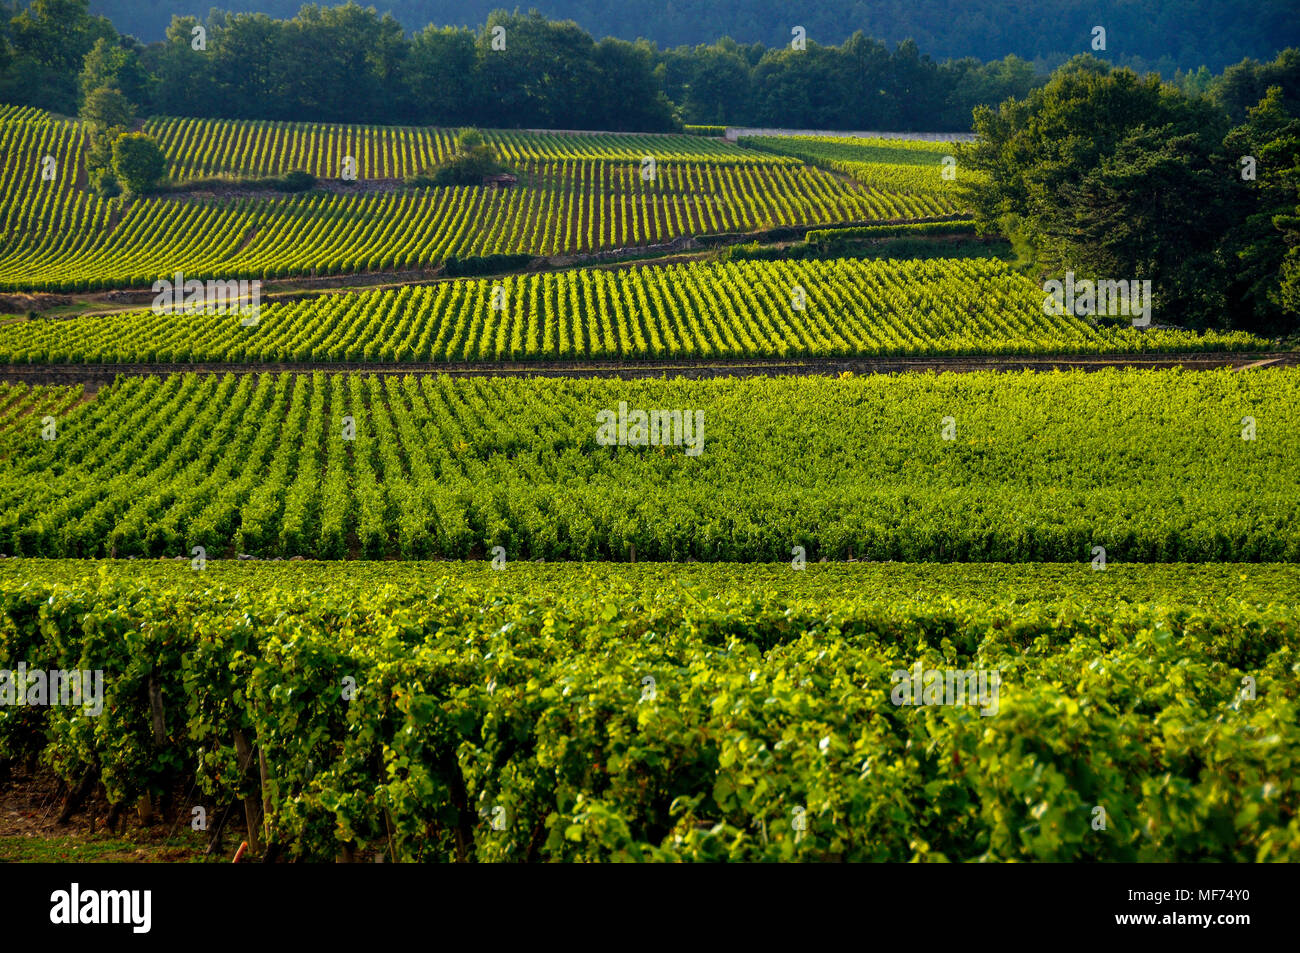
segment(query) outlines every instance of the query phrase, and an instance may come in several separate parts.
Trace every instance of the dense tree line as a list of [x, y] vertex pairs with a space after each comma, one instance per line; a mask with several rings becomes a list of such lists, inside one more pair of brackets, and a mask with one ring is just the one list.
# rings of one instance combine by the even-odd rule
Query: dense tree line
[[1046, 85], [995, 109], [979, 107], [973, 120], [980, 141], [962, 150], [962, 162], [987, 174], [987, 182], [973, 181], [967, 192], [982, 225], [1011, 236], [1029, 267], [1043, 276], [1151, 280], [1160, 319], [1199, 328], [1226, 327], [1278, 335], [1300, 332], [1300, 50], [1288, 49], [1270, 64], [1246, 63], [1228, 71], [1204, 97], [1083, 55], [1060, 68]]
[[81, 98], [78, 80], [84, 59], [100, 38], [114, 45], [124, 44], [134, 55], [140, 44], [120, 37], [109, 20], [88, 14], [86, 0], [34, 0], [26, 10], [10, 0], [0, 0], [0, 102], [37, 106], [71, 114], [76, 112]]
[[[891, 47], [857, 33], [837, 47], [808, 42], [805, 49], [740, 46], [731, 40], [663, 52], [647, 41], [595, 40], [571, 21], [549, 21], [537, 14], [493, 12], [479, 29], [429, 26], [409, 36], [393, 18], [353, 4], [331, 8], [308, 5], [292, 20], [214, 11], [205, 21], [183, 16], [171, 21], [164, 41], [144, 46], [87, 12], [85, 0], [35, 0], [28, 10], [4, 18], [6, 67], [0, 62], [0, 97], [72, 114], [90, 90], [104, 85], [121, 90], [141, 114], [169, 114], [207, 117], [660, 131], [687, 122], [891, 129], [966, 130], [973, 106], [1024, 94], [1040, 81], [1029, 62], [1012, 57], [986, 64], [970, 57], [936, 64], [910, 40]], [[76, 76], [82, 65], [93, 77]]]
[[[1216, 72], [1244, 58], [1266, 56], [1283, 47], [1300, 44], [1300, 23], [1293, 0], [1187, 0], [1175, 4], [1164, 0], [971, 0], [956, 4], [949, 0], [648, 0], [612, 3], [605, 0], [529, 0], [529, 4], [551, 19], [573, 19], [590, 34], [633, 40], [643, 37], [663, 47], [693, 46], [725, 36], [776, 48], [790, 43], [792, 25], [805, 26], [809, 40], [838, 45], [858, 31], [893, 44], [910, 38], [937, 60], [973, 56], [988, 62], [1012, 54], [1035, 61], [1044, 71], [1089, 48], [1089, 30], [1103, 24], [1111, 37], [1107, 57], [1113, 64], [1160, 71], [1168, 79], [1178, 68], [1191, 71], [1204, 64]], [[120, 30], [148, 41], [160, 40], [172, 16], [204, 12], [208, 4], [185, 0], [94, 0], [91, 8], [110, 17]], [[430, 23], [477, 27], [502, 0], [384, 0], [375, 4], [412, 31]], [[301, 0], [247, 0], [236, 5], [286, 19], [296, 13]]]
[[[87, 0], [34, 0], [21, 10], [16, 0], [0, 0], [0, 100], [75, 114], [89, 93], [103, 86], [121, 91], [138, 115], [167, 114], [203, 117], [506, 127], [591, 128], [654, 131], [689, 123], [856, 129], [949, 131], [968, 130], [973, 107], [1024, 97], [1047, 79], [1028, 61], [1013, 55], [986, 63], [971, 57], [936, 62], [910, 39], [891, 46], [856, 31], [837, 45], [823, 45], [811, 35], [802, 49], [722, 40], [706, 45], [661, 50], [649, 41], [596, 40], [572, 21], [550, 21], [537, 14], [492, 12], [479, 28], [431, 25], [409, 35], [395, 18], [352, 3], [335, 7], [304, 6], [292, 19], [214, 11], [203, 21], [189, 16], [173, 18], [162, 41], [144, 45], [89, 12]], [[1237, 122], [1278, 78], [1260, 64], [1248, 60], [1216, 78], [1206, 68], [1176, 77], [1188, 92], [1215, 94]]]

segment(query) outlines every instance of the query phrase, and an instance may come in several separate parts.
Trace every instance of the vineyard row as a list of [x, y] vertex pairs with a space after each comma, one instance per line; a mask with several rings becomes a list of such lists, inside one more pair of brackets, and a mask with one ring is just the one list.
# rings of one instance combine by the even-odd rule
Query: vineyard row
[[[1089, 561], [1102, 547], [1110, 559], [1132, 561], [1300, 561], [1300, 429], [1300, 370], [1254, 372], [1128, 372], [684, 381], [395, 379], [348, 374], [126, 377], [58, 418], [56, 433], [28, 420], [25, 442], [6, 437], [8, 458], [0, 464], [0, 552], [54, 556], [177, 556], [200, 545], [213, 555], [479, 558], [498, 545], [512, 558], [782, 561], [799, 545], [813, 558], [894, 560]], [[675, 409], [699, 416], [700, 456], [661, 442], [603, 446], [597, 438], [600, 413]]]
[[262, 306], [255, 326], [242, 314], [126, 313], [0, 324], [0, 363], [358, 362], [484, 362], [585, 359], [706, 359], [991, 354], [1095, 354], [1258, 349], [1268, 343], [1243, 332], [1206, 332], [1097, 326], [1075, 315], [1047, 316], [1042, 289], [998, 260], [916, 260], [693, 263], [622, 270], [573, 270], [326, 296]]

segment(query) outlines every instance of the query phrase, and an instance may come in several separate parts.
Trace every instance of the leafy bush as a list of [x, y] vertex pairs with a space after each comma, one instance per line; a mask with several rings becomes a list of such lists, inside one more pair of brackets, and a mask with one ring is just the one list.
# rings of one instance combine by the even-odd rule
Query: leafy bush
[[141, 194], [153, 188], [163, 176], [166, 170], [166, 160], [161, 150], [152, 138], [142, 133], [126, 133], [113, 141], [112, 149], [113, 161], [112, 165], [115, 176], [127, 191], [133, 194]]
[[482, 133], [475, 129], [462, 129], [458, 135], [455, 154], [431, 170], [407, 178], [406, 183], [414, 187], [428, 187], [479, 186], [485, 176], [507, 171], [508, 167], [498, 159], [494, 150], [485, 140]]
[[90, 174], [90, 183], [92, 188], [105, 198], [112, 198], [121, 194], [122, 190], [116, 177], [110, 169], [98, 169]]
[[532, 256], [524, 254], [519, 255], [499, 254], [495, 255], [462, 257], [450, 256], [444, 263], [444, 271], [449, 276], [469, 276], [507, 272], [526, 267], [532, 260]]
[[293, 170], [280, 177], [279, 191], [295, 193], [309, 191], [317, 186], [317, 178], [304, 170]]

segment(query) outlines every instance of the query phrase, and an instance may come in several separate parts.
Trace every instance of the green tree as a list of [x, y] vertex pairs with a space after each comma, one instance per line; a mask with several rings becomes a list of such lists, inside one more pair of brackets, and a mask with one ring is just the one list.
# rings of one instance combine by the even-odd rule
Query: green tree
[[118, 181], [132, 194], [142, 194], [156, 185], [166, 172], [166, 162], [163, 152], [152, 138], [142, 133], [127, 133], [117, 138], [112, 146], [113, 170]]
[[86, 94], [82, 105], [81, 118], [89, 134], [89, 142], [85, 161], [91, 187], [110, 198], [120, 192], [119, 181], [114, 171], [113, 148], [118, 139], [127, 133], [134, 120], [131, 104], [121, 92], [112, 88], [97, 88]]
[[1290, 48], [1281, 51], [1272, 62], [1261, 63], [1249, 58], [1224, 70], [1223, 74], [1211, 83], [1209, 93], [1212, 100], [1227, 112], [1233, 123], [1244, 123], [1250, 110], [1266, 96], [1270, 87], [1278, 86], [1286, 111], [1292, 115], [1300, 115], [1300, 49]]
[[88, 0], [34, 0], [27, 9], [13, 15], [7, 26], [10, 66], [0, 77], [0, 101], [35, 106], [70, 115], [76, 112], [79, 96], [77, 77], [86, 55], [100, 37], [116, 42], [117, 34], [108, 19], [90, 15]]
[[1058, 214], [1045, 217], [1047, 231], [1068, 234], [1056, 270], [1071, 268], [1081, 276], [1152, 279], [1156, 306], [1164, 317], [1199, 329], [1222, 323], [1226, 284], [1216, 246], [1232, 222], [1231, 183], [1215, 153], [1215, 142], [1193, 133], [1176, 134], [1172, 125], [1159, 128], [1136, 126], [1077, 184], [1064, 184]]
[[[975, 106], [998, 104], [1009, 98], [1025, 98], [1041, 81], [1032, 64], [1011, 54], [1002, 60], [985, 64], [974, 58], [966, 58], [941, 64], [938, 81], [945, 100], [935, 128], [943, 130], [955, 130], [969, 127]], [[877, 128], [873, 124], [866, 128]]]
[[468, 29], [430, 26], [414, 36], [407, 61], [406, 80], [414, 121], [435, 125], [457, 125], [475, 120], [480, 108], [479, 78], [476, 72], [475, 35]]
[[[1238, 222], [1227, 230], [1219, 249], [1231, 282], [1227, 303], [1229, 322], [1236, 327], [1266, 333], [1295, 331], [1300, 325], [1294, 284], [1300, 262], [1300, 226], [1296, 218], [1300, 201], [1300, 118], [1289, 111], [1281, 87], [1271, 87], [1261, 101], [1248, 112], [1246, 122], [1230, 131], [1224, 142], [1224, 167], [1229, 169], [1238, 211]], [[1242, 176], [1243, 163], [1253, 164], [1254, 178]]]
[[124, 127], [118, 126], [109, 128], [90, 136], [86, 157], [86, 166], [91, 187], [109, 198], [120, 193], [119, 184], [113, 170], [113, 144], [120, 137], [129, 131]]
[[295, 19], [281, 23], [275, 40], [282, 54], [285, 118], [307, 115], [326, 121], [389, 122], [408, 114], [410, 106], [400, 77], [409, 48], [403, 29], [391, 15], [379, 16], [373, 7], [363, 8], [353, 1], [339, 6], [323, 7], [310, 3], [303, 6]]
[[[217, 99], [212, 72], [213, 58], [209, 55], [208, 30], [195, 16], [173, 17], [167, 29], [164, 43], [149, 46], [142, 57], [142, 64], [157, 77], [151, 101], [154, 111], [163, 115], [212, 116]], [[203, 27], [203, 49], [195, 49], [197, 39], [195, 29]]]
[[213, 25], [208, 37], [208, 51], [220, 115], [233, 118], [289, 119], [301, 114], [289, 91], [296, 81], [292, 75], [296, 61], [289, 48], [291, 41], [285, 24], [262, 14], [237, 14], [227, 16]]
[[[585, 128], [589, 109], [610, 91], [602, 89], [593, 60], [595, 41], [573, 21], [551, 22], [534, 11], [525, 16], [494, 11], [476, 40], [478, 70], [485, 98], [502, 125], [520, 127]], [[504, 39], [504, 49], [493, 49], [497, 39]]]
[[[848, 39], [844, 45], [846, 75], [844, 90], [854, 106], [854, 120], [846, 125], [852, 128], [869, 129], [895, 129], [900, 125], [898, 104], [888, 87], [891, 53], [884, 43], [866, 36], [859, 31]], [[969, 127], [969, 108], [961, 118], [960, 129]]]
[[138, 50], [115, 43], [101, 37], [86, 55], [79, 79], [79, 84], [83, 101], [93, 91], [102, 88], [117, 88], [137, 107], [146, 102], [150, 96], [149, 79], [141, 64]]
[[738, 52], [726, 50], [716, 45], [709, 47], [702, 46], [696, 48], [683, 84], [683, 114], [688, 122], [708, 124], [734, 124], [750, 121], [748, 106], [751, 95], [750, 66]]
[[1277, 301], [1284, 312], [1293, 317], [1288, 330], [1293, 334], [1296, 326], [1294, 315], [1300, 315], [1300, 206], [1294, 215], [1280, 216], [1274, 221], [1285, 234], [1289, 247], [1283, 263]]
[[590, 105], [589, 114], [596, 128], [635, 131], [670, 131], [681, 127], [677, 108], [660, 89], [653, 67], [654, 50], [647, 42], [631, 43], [607, 37], [596, 44], [593, 54], [593, 64], [598, 77], [597, 86], [600, 91]]
[[1190, 97], [1152, 74], [1142, 79], [1126, 68], [1113, 71], [1092, 57], [1079, 57], [1057, 70], [1047, 85], [996, 109], [981, 106], [973, 114], [979, 141], [960, 150], [961, 162], [979, 175], [958, 178], [983, 228], [1004, 232], [1042, 275], [1074, 271], [1081, 276], [1151, 280], [1162, 317], [1196, 325], [1219, 322], [1215, 305], [1221, 302], [1225, 276], [1215, 266], [1215, 243], [1231, 220], [1229, 182], [1218, 151], [1228, 123], [1210, 102]]
[[838, 95], [838, 88], [847, 76], [843, 54], [836, 48], [810, 42], [803, 51], [787, 47], [769, 51], [753, 70], [754, 110], [750, 121], [765, 125], [822, 128], [842, 128], [853, 125], [852, 99]]
[[13, 61], [13, 50], [8, 38], [9, 28], [8, 18], [4, 14], [4, 10], [0, 7], [0, 78], [9, 69]]
[[134, 111], [130, 102], [119, 90], [112, 88], [99, 88], [92, 91], [85, 97], [80, 114], [82, 121], [86, 123], [92, 136], [101, 135], [111, 128], [128, 127], [134, 122]]
[[21, 12], [11, 22], [12, 41], [19, 56], [30, 59], [37, 65], [68, 75], [78, 72], [86, 55], [99, 39], [116, 40], [118, 35], [106, 18], [89, 15], [89, 0], [35, 0], [28, 9]]

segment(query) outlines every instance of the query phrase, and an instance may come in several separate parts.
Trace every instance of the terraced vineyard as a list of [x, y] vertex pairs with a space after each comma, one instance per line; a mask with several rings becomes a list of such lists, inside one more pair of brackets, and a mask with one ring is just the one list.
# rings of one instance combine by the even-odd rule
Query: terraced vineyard
[[1269, 343], [1242, 332], [1192, 332], [1094, 325], [1082, 317], [1044, 315], [1042, 290], [997, 260], [751, 262], [697, 264], [612, 271], [576, 270], [330, 296], [263, 306], [257, 326], [244, 326], [238, 314], [122, 313], [57, 321], [29, 321], [0, 326], [0, 362], [114, 363], [183, 362], [473, 362], [592, 359], [710, 359], [980, 354], [1103, 354], [1257, 349]]
[[19, 106], [0, 102], [0, 120], [46, 120], [50, 118], [49, 112], [32, 106]]
[[875, 191], [904, 194], [916, 200], [924, 198], [947, 213], [961, 211], [961, 203], [957, 189], [957, 166], [953, 165], [950, 179], [944, 179], [944, 158], [952, 156], [955, 162], [958, 147], [951, 143], [909, 140], [816, 136], [791, 136], [787, 137], [750, 137], [739, 140], [749, 149], [760, 153], [792, 157], [845, 174]]
[[25, 384], [13, 384], [0, 381], [0, 430], [8, 431], [16, 427], [24, 416], [33, 415], [38, 417], [47, 413], [56, 413], [66, 409], [80, 396], [76, 390], [62, 387], [30, 387]]
[[52, 417], [56, 421], [83, 399], [82, 387], [50, 387], [0, 382], [0, 457], [29, 448], [34, 430], [39, 436]]
[[[786, 560], [796, 544], [813, 559], [1088, 561], [1100, 545], [1114, 561], [1300, 561], [1300, 430], [1300, 370], [1249, 375], [1220, 372], [1128, 372], [689, 381], [475, 380], [324, 375], [177, 376], [120, 380], [60, 419], [57, 440], [44, 440], [34, 424], [0, 467], [0, 549], [11, 554], [59, 556], [177, 556], [200, 544], [213, 555], [479, 558], [495, 545], [519, 559]], [[682, 410], [650, 436], [623, 425], [628, 445], [600, 445], [597, 414]]]
[[[156, 138], [167, 157], [172, 178], [180, 181], [216, 175], [269, 176], [300, 169], [322, 178], [340, 178], [344, 156], [353, 157], [359, 179], [405, 178], [446, 160], [454, 151], [456, 130], [425, 127], [362, 126], [199, 119], [161, 118], [148, 121], [143, 130]], [[564, 160], [610, 160], [639, 163], [645, 155], [661, 163], [707, 162], [716, 164], [797, 163], [796, 159], [779, 156], [760, 156], [722, 141], [686, 135], [558, 134], [498, 130], [485, 133], [486, 140], [506, 163]]]
[[8, 116], [0, 115], [0, 268], [5, 267], [11, 250], [27, 237], [62, 232], [70, 234], [107, 228], [109, 204], [78, 187], [82, 153], [86, 146], [86, 138], [80, 126], [71, 122], [52, 121], [33, 110], [15, 110]]
[[[194, 278], [270, 278], [432, 268], [447, 258], [502, 254], [557, 256], [655, 244], [704, 233], [745, 232], [781, 226], [913, 218], [943, 214], [951, 207], [929, 195], [852, 188], [822, 170], [693, 136], [565, 136], [501, 133], [494, 138], [524, 178], [521, 187], [506, 191], [465, 188], [366, 191], [363, 183], [332, 193], [270, 199], [266, 194], [102, 200], [79, 187], [84, 136], [77, 124], [37, 117], [0, 119], [0, 179], [6, 187], [0, 210], [0, 291], [76, 291], [145, 285], [179, 270]], [[218, 171], [258, 174], [302, 163], [331, 174], [337, 145], [358, 151], [359, 178], [409, 174], [446, 152], [446, 130], [343, 129], [159, 120], [156, 126], [175, 158], [177, 176]], [[642, 178], [642, 153], [657, 157], [653, 180]], [[41, 179], [47, 154], [55, 164], [55, 178]], [[212, 168], [187, 164], [202, 153]]]

